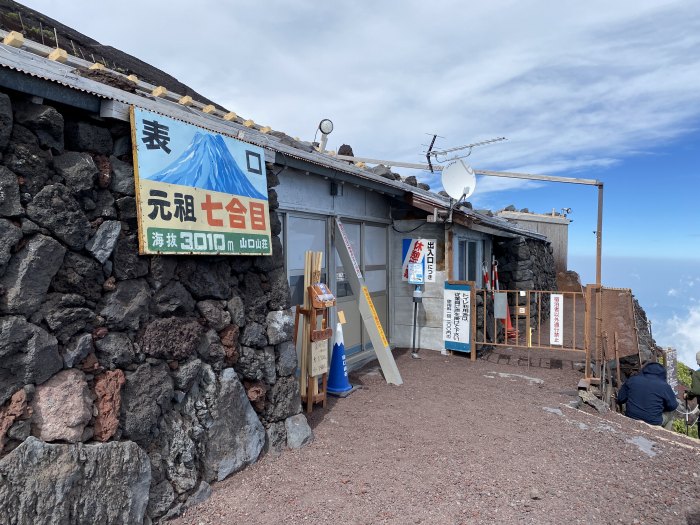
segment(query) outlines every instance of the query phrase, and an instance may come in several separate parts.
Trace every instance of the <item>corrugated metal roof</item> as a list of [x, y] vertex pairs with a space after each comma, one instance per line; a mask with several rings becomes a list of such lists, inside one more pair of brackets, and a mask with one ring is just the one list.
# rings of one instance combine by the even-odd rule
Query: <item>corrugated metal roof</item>
[[[309, 163], [348, 174], [358, 179], [358, 183], [369, 181], [405, 194], [412, 194], [440, 209], [447, 209], [450, 205], [449, 199], [432, 192], [415, 187], [400, 181], [385, 178], [327, 154], [301, 149], [308, 146], [280, 133], [263, 133], [242, 124], [204, 113], [199, 109], [188, 107], [173, 101], [156, 97], [146, 93], [131, 93], [79, 75], [75, 67], [50, 60], [39, 55], [0, 43], [0, 66], [108, 100], [134, 106], [186, 122], [257, 145], [274, 152]], [[506, 232], [544, 240], [544, 236], [522, 229], [502, 219], [461, 208], [454, 211], [478, 222]]]

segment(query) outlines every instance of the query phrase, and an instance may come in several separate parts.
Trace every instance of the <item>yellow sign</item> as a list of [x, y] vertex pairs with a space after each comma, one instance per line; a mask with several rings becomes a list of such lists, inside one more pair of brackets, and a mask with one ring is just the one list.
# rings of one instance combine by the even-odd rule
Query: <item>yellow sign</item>
[[379, 333], [381, 339], [384, 347], [388, 347], [389, 345], [385, 335], [380, 321], [368, 289], [366, 286], [362, 286], [362, 291], [366, 299], [370, 309], [372, 317]]
[[341, 325], [346, 323], [346, 321], [344, 313], [342, 310], [338, 310], [337, 314], [338, 318], [338, 321]]
[[328, 370], [328, 340], [313, 341], [311, 344], [311, 359], [309, 364], [310, 368], [310, 376], [315, 377], [327, 372]]

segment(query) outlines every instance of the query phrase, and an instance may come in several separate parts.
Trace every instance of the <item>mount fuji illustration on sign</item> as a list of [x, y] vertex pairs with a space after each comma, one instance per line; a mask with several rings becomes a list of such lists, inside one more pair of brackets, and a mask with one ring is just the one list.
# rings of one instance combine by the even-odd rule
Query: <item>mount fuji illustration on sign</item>
[[237, 255], [268, 256], [272, 254], [271, 231], [264, 149], [258, 145], [214, 132], [194, 124], [132, 106], [130, 110], [134, 159], [134, 180], [137, 199], [139, 254], [180, 255]]
[[189, 186], [218, 192], [245, 196], [256, 199], [267, 200], [266, 196], [262, 194], [252, 185], [231, 154], [222, 136], [197, 131], [194, 135], [190, 143], [178, 158], [165, 168], [155, 173], [141, 176], [152, 181]]

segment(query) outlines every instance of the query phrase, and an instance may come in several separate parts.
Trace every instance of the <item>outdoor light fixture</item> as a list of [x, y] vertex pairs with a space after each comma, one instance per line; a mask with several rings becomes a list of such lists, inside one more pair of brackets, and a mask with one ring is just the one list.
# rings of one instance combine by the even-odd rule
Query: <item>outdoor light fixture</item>
[[333, 130], [333, 122], [329, 119], [322, 119], [319, 124], [318, 129], [322, 134], [320, 142], [318, 149], [320, 152], [324, 152], [328, 140], [328, 136]]
[[324, 119], [320, 121], [318, 128], [322, 133], [327, 135], [331, 133], [333, 130], [333, 124], [331, 120], [329, 119]]

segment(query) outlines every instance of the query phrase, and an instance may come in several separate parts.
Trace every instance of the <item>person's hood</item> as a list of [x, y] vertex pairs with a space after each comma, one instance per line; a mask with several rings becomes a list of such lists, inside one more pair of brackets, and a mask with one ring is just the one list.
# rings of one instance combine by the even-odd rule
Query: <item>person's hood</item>
[[649, 363], [643, 367], [642, 372], [645, 375], [650, 376], [654, 376], [661, 380], [666, 381], [667, 373], [666, 375], [666, 370], [664, 366], [658, 363]]

